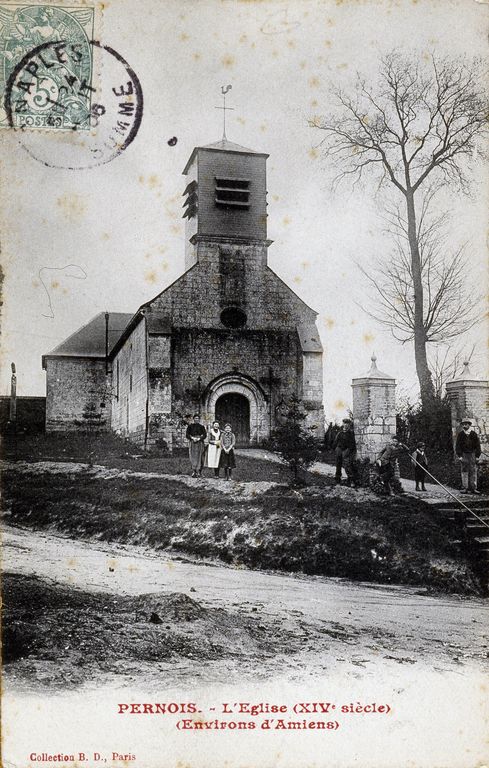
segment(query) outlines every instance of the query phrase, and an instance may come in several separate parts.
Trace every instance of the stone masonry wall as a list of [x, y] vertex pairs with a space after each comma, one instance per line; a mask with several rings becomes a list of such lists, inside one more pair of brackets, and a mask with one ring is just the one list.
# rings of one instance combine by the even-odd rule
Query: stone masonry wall
[[187, 403], [191, 413], [198, 406], [197, 389], [197, 376], [202, 376], [202, 393], [207, 385], [217, 377], [228, 372], [236, 371], [251, 378], [260, 385], [268, 398], [269, 386], [260, 380], [268, 377], [270, 366], [273, 370], [273, 376], [281, 380], [273, 386], [274, 396], [278, 399], [283, 395], [301, 394], [298, 388], [298, 364], [299, 342], [296, 332], [276, 331], [271, 332], [241, 330], [230, 330], [218, 331], [180, 328], [174, 330], [172, 337], [172, 359], [173, 399], [174, 403]]
[[305, 401], [322, 402], [322, 378], [323, 374], [322, 365], [322, 354], [307, 352], [303, 354], [303, 369], [302, 392], [302, 396]]
[[363, 380], [359, 382], [355, 382], [353, 386], [353, 414], [355, 433], [357, 444], [357, 450], [359, 458], [369, 458], [373, 460], [386, 444], [390, 435], [396, 434], [395, 381], [385, 382]]
[[[47, 383], [46, 392], [46, 431], [78, 431], [82, 428], [95, 428], [96, 423], [101, 424], [97, 428], [106, 431], [111, 428], [111, 415], [109, 389], [106, 378], [104, 360], [93, 360], [85, 358], [52, 358], [46, 357], [46, 366]], [[101, 417], [91, 419], [85, 417], [92, 413]]]
[[[237, 372], [249, 377], [262, 387], [265, 399], [269, 397], [269, 386], [265, 381], [272, 367], [274, 377], [281, 381], [273, 386], [273, 404], [294, 394], [309, 400], [310, 422], [317, 422], [321, 435], [323, 426], [322, 401], [322, 354], [302, 354], [297, 331], [298, 324], [314, 324], [316, 315], [266, 264], [266, 246], [257, 244], [242, 246], [230, 243], [200, 242], [196, 245], [199, 261], [146, 307], [146, 311], [168, 316], [172, 327], [171, 358], [171, 424], [165, 423], [170, 387], [168, 379], [170, 371], [161, 370], [150, 384], [150, 392], [155, 392], [158, 384], [164, 402], [158, 408], [151, 403], [151, 419], [160, 413], [155, 430], [162, 435], [171, 427], [175, 436], [179, 417], [199, 409], [198, 377], [201, 377], [201, 395], [212, 380], [226, 373]], [[235, 329], [227, 328], [221, 321], [221, 313], [226, 306], [239, 307], [246, 315], [245, 326]]]
[[[300, 395], [299, 342], [297, 334], [291, 331], [270, 331], [183, 329], [173, 330], [172, 339], [172, 407], [174, 439], [179, 440], [178, 417], [203, 410], [204, 400], [212, 382], [224, 374], [237, 374], [257, 384], [267, 411], [261, 414], [262, 419], [257, 439], [262, 440], [269, 436], [270, 421], [269, 400], [270, 390], [267, 381], [271, 367], [275, 381], [272, 388], [272, 429], [274, 407], [282, 398], [286, 399], [293, 394]], [[205, 414], [209, 420], [213, 420], [214, 414]], [[201, 378], [199, 400], [199, 374]]]
[[161, 440], [165, 441], [167, 447], [171, 448], [174, 423], [172, 415], [172, 388], [171, 357], [171, 337], [167, 334], [157, 336], [150, 336], [148, 341], [149, 351], [149, 366], [148, 370], [149, 388], [149, 423], [148, 444], [154, 444]]
[[311, 427], [315, 428], [314, 436], [321, 441], [324, 437], [324, 410], [322, 402], [323, 389], [322, 382], [323, 373], [322, 362], [322, 354], [317, 352], [311, 353], [305, 351], [302, 355], [302, 388], [301, 397], [303, 400], [306, 412], [306, 419], [303, 425], [308, 428]]
[[145, 322], [141, 321], [133, 330], [112, 362], [112, 428], [119, 434], [128, 437], [138, 444], [144, 444], [146, 427], [146, 404], [148, 393], [146, 363], [146, 341]]
[[266, 266], [266, 247], [261, 245], [236, 246], [213, 243], [199, 243], [197, 248], [199, 261], [174, 283], [152, 301], [149, 310], [169, 314], [175, 327], [198, 327], [223, 328], [220, 319], [222, 309], [220, 299], [221, 294], [220, 249], [238, 250], [244, 254], [244, 280], [246, 295], [244, 301], [242, 296], [236, 297], [238, 305], [242, 306], [247, 315], [247, 329], [281, 328], [294, 328], [301, 323], [315, 323], [316, 313], [311, 309]]

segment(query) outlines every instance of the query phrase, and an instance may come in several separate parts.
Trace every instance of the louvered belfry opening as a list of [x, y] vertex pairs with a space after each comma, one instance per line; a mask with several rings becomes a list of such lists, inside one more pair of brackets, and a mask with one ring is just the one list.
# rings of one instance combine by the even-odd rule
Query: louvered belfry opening
[[249, 197], [250, 193], [249, 189], [250, 185], [250, 180], [244, 179], [215, 177], [215, 204], [220, 207], [246, 209], [250, 207]]
[[183, 214], [183, 218], [192, 218], [196, 216], [198, 211], [198, 190], [197, 183], [195, 180], [189, 183], [184, 191], [183, 195], [185, 199], [183, 206], [185, 209]]

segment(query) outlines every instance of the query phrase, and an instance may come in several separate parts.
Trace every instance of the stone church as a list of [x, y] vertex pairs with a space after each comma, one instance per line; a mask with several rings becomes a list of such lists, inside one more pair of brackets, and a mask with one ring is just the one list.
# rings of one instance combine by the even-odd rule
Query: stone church
[[185, 271], [176, 281], [138, 309], [133, 316], [122, 313], [101, 313], [42, 358], [47, 377], [47, 431], [77, 430], [93, 426], [120, 434], [145, 447], [165, 443], [169, 448], [184, 442], [186, 417], [199, 412], [205, 425], [215, 419], [232, 424], [239, 445], [257, 444], [267, 439], [286, 409], [288, 399], [294, 394], [302, 399], [309, 425], [316, 427], [318, 439], [323, 436], [322, 373], [322, 348], [315, 322], [317, 313], [301, 300], [268, 266], [266, 165], [267, 155], [224, 140], [194, 149], [184, 169]]

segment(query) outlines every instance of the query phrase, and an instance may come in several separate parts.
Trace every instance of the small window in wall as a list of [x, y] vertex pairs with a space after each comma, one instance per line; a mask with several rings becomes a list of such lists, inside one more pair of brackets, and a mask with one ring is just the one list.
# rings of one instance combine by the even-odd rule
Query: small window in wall
[[240, 308], [231, 306], [226, 308], [222, 311], [220, 316], [222, 324], [230, 328], [238, 328], [242, 327], [246, 324], [247, 320], [247, 316], [245, 312]]
[[239, 179], [219, 178], [215, 178], [215, 201], [217, 206], [221, 207], [246, 209], [250, 207], [249, 196], [249, 188], [250, 184], [249, 180]]
[[131, 373], [129, 379], [129, 384], [130, 392], [132, 392], [133, 384], [133, 378]]
[[120, 376], [119, 365], [119, 361], [117, 358], [116, 365], [116, 399], [118, 402], [119, 398], [119, 392]]

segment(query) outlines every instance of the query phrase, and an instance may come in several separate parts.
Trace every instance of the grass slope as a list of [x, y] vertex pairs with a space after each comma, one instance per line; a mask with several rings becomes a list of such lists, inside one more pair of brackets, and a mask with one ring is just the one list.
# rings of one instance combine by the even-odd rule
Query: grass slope
[[4, 504], [10, 523], [35, 529], [53, 529], [78, 537], [145, 545], [153, 548], [219, 559], [238, 566], [341, 577], [385, 583], [420, 585], [444, 591], [472, 594], [479, 593], [478, 582], [463, 557], [451, 544], [450, 537], [453, 533], [441, 526], [428, 507], [410, 498], [378, 499], [368, 492], [334, 488], [327, 485], [307, 487], [300, 491], [281, 486], [274, 487], [264, 494], [245, 499], [211, 490], [188, 487], [176, 481], [158, 478], [98, 479], [83, 473], [76, 476], [56, 475], [21, 476], [14, 470], [4, 474]]

